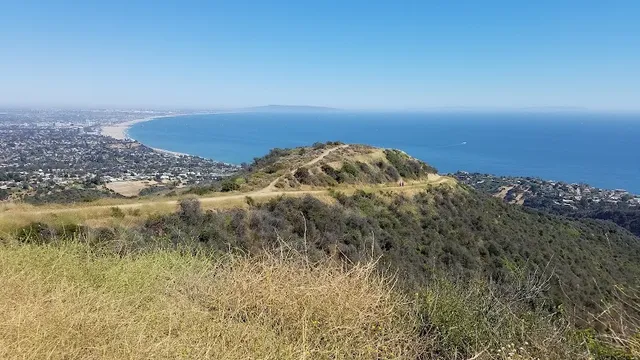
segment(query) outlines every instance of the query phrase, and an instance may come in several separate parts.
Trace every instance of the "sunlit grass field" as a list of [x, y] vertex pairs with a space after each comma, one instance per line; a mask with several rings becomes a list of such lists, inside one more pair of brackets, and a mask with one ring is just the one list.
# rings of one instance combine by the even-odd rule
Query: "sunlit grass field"
[[8, 245], [0, 250], [0, 320], [0, 359], [21, 358], [132, 359], [153, 358], [284, 359], [414, 358], [420, 350], [416, 320], [408, 301], [393, 290], [390, 280], [374, 273], [372, 264], [358, 265], [348, 270], [332, 263], [310, 266], [300, 259], [267, 256], [256, 258], [224, 256], [217, 260], [170, 251], [159, 251], [137, 256], [121, 257], [95, 254], [83, 244], [50, 246]]

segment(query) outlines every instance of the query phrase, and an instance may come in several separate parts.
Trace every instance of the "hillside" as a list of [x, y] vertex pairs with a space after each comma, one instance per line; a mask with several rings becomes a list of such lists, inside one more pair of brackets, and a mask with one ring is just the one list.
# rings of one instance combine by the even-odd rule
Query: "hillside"
[[620, 189], [613, 190], [597, 188], [586, 184], [571, 184], [528, 177], [512, 177], [475, 173], [458, 172], [451, 175], [459, 181], [479, 191], [502, 199], [506, 202], [516, 204], [554, 214], [575, 218], [597, 219], [610, 221], [628, 230], [640, 237], [640, 195], [636, 195]]
[[[534, 212], [449, 186], [432, 186], [413, 196], [391, 193], [336, 194], [332, 204], [312, 197], [281, 197], [245, 208], [202, 212], [197, 200], [184, 200], [175, 214], [156, 216], [135, 227], [99, 227], [30, 225], [5, 240], [0, 255], [2, 273], [14, 274], [5, 279], [11, 303], [20, 304], [15, 311], [28, 314], [45, 307], [48, 316], [26, 317], [31, 325], [23, 329], [28, 342], [55, 341], [92, 342], [90, 335], [51, 331], [44, 337], [26, 329], [79, 323], [94, 329], [102, 347], [118, 356], [118, 341], [130, 342], [142, 326], [152, 332], [142, 340], [145, 347], [128, 348], [131, 354], [173, 357], [177, 348], [204, 357], [192, 343], [223, 350], [226, 342], [218, 342], [216, 337], [237, 336], [253, 340], [271, 338], [272, 342], [254, 342], [255, 348], [235, 347], [234, 354], [298, 358], [308, 350], [325, 359], [338, 352], [345, 358], [375, 358], [384, 357], [448, 359], [508, 359], [499, 353], [503, 347], [525, 354], [519, 359], [633, 359], [638, 350], [636, 319], [640, 310], [633, 291], [638, 286], [640, 253], [637, 238], [617, 227], [597, 222], [581, 223]], [[151, 347], [167, 330], [158, 323], [176, 321], [172, 343]], [[302, 259], [284, 263], [259, 260], [283, 253], [302, 254]], [[101, 326], [82, 309], [98, 306]], [[141, 288], [153, 302], [136, 309]], [[215, 273], [202, 267], [209, 260], [223, 259]], [[42, 270], [23, 280], [25, 263]], [[122, 328], [122, 312], [135, 314], [134, 320]], [[72, 317], [64, 310], [71, 301], [78, 314]], [[119, 303], [117, 309], [91, 302]], [[217, 336], [202, 338], [197, 335], [203, 331]], [[298, 342], [302, 333], [307, 333], [307, 342]], [[79, 347], [78, 354], [91, 354]], [[364, 310], [372, 312], [364, 320]], [[7, 332], [0, 337], [12, 339]]]
[[[461, 279], [470, 279], [478, 276], [504, 282], [532, 273], [550, 277], [549, 306], [551, 310], [563, 303], [567, 311], [575, 310], [581, 314], [598, 311], [604, 300], [611, 296], [615, 286], [635, 287], [640, 285], [640, 242], [637, 237], [614, 225], [595, 221], [574, 221], [527, 210], [457, 188], [436, 186], [412, 196], [392, 193], [375, 194], [362, 191], [350, 196], [337, 193], [332, 204], [310, 196], [303, 198], [281, 197], [244, 209], [222, 210], [204, 213], [196, 207], [171, 215], [152, 218], [137, 228], [130, 229], [126, 236], [132, 239], [149, 239], [150, 243], [138, 242], [132, 247], [145, 247], [165, 238], [169, 243], [208, 248], [223, 252], [233, 249], [254, 254], [279, 246], [284, 242], [299, 251], [304, 251], [315, 261], [328, 255], [356, 263], [371, 256], [381, 256], [381, 266], [396, 271], [401, 282], [410, 287], [426, 283], [435, 275], [446, 273]], [[111, 232], [100, 229], [97, 234], [112, 239]]]
[[341, 185], [372, 185], [409, 183], [413, 181], [423, 181], [436, 174], [438, 170], [398, 150], [377, 148], [365, 145], [351, 145], [334, 142], [324, 144], [318, 143], [311, 147], [303, 147], [288, 149], [273, 149], [264, 157], [255, 159], [242, 173], [223, 184], [222, 190], [236, 190], [243, 191], [260, 189], [271, 190], [290, 190], [333, 187]]
[[[282, 346], [273, 347], [267, 341], [252, 349], [236, 348], [242, 356], [296, 358], [314, 353], [320, 358], [376, 358], [519, 359], [552, 358], [632, 359], [637, 354], [640, 308], [635, 292], [640, 286], [640, 239], [615, 224], [594, 220], [572, 219], [524, 208], [478, 192], [447, 177], [439, 177], [434, 168], [400, 151], [330, 142], [304, 148], [274, 150], [245, 167], [242, 173], [220, 184], [211, 197], [88, 205], [40, 210], [29, 217], [37, 222], [1, 233], [0, 266], [3, 272], [14, 273], [4, 287], [11, 287], [9, 302], [32, 307], [9, 307], [6, 316], [33, 311], [44, 304], [46, 296], [65, 298], [77, 288], [83, 294], [76, 306], [83, 311], [94, 306], [92, 291], [100, 292], [99, 302], [121, 302], [126, 312], [140, 311], [138, 321], [144, 323], [154, 308], [175, 307], [175, 312], [158, 314], [159, 320], [187, 316], [194, 324], [179, 323], [174, 345], [185, 351], [197, 351], [184, 344], [197, 342], [218, 350], [227, 345], [197, 337], [201, 331], [217, 334], [244, 334], [244, 339], [271, 338]], [[93, 269], [86, 275], [106, 273], [93, 278], [59, 269], [58, 262], [42, 262], [42, 275], [49, 272], [71, 290], [48, 285], [49, 277], [20, 278], [17, 265], [51, 257], [63, 260], [71, 270], [80, 259]], [[127, 286], [146, 282], [148, 278], [156, 279], [152, 287], [144, 289], [151, 300], [164, 287], [160, 300], [137, 310]], [[341, 318], [324, 318], [332, 313], [330, 304], [342, 304], [346, 301], [370, 301], [371, 319], [361, 322], [357, 308], [346, 309]], [[141, 268], [157, 263], [156, 273], [119, 279], [119, 270]], [[164, 268], [184, 270], [183, 263], [197, 266], [183, 273], [195, 287], [174, 287], [185, 279], [159, 270]], [[222, 279], [200, 267], [211, 261], [234, 265], [220, 265], [230, 276]], [[527, 354], [520, 357], [503, 357], [498, 350], [508, 346], [522, 347]], [[238, 290], [222, 290], [230, 279], [251, 276]], [[4, 208], [2, 216], [12, 218], [27, 207]], [[171, 346], [158, 346], [158, 357], [175, 356]], [[101, 346], [112, 350], [117, 337], [107, 336]], [[128, 340], [136, 336], [137, 323], [126, 326]], [[239, 306], [235, 301], [250, 293], [257, 296]], [[101, 329], [89, 316], [76, 321]], [[114, 332], [121, 320], [116, 310], [110, 327]], [[161, 334], [167, 330], [152, 323], [144, 325]], [[147, 347], [160, 340], [153, 337], [141, 340]], [[362, 297], [364, 289], [375, 291], [375, 297]], [[285, 289], [295, 289], [283, 297], [273, 297]], [[231, 302], [217, 303], [217, 296], [225, 296]], [[344, 283], [329, 285], [332, 275]], [[33, 284], [35, 290], [25, 290], [20, 284]], [[310, 342], [298, 342], [303, 332]], [[133, 355], [148, 356], [143, 352], [131, 350]], [[202, 305], [211, 316], [201, 316]], [[66, 317], [46, 317], [54, 322]], [[311, 294], [312, 289], [326, 289]]]
[[612, 297], [615, 286], [634, 287], [640, 285], [640, 240], [616, 225], [594, 221], [576, 221], [524, 209], [459, 187], [434, 185], [412, 195], [394, 192], [366, 192], [360, 190], [350, 196], [335, 191], [332, 198], [321, 200], [311, 197], [276, 197], [263, 203], [256, 203], [251, 196], [247, 198], [248, 207], [204, 212], [196, 200], [184, 200], [180, 212], [167, 215], [158, 215], [126, 228], [50, 227], [46, 225], [32, 225], [16, 232], [17, 238], [27, 242], [47, 243], [61, 236], [71, 238], [90, 236], [98, 243], [118, 240], [126, 251], [135, 251], [159, 245], [213, 250], [218, 252], [239, 251], [246, 253], [257, 253], [283, 245], [304, 252], [314, 261], [330, 256], [353, 263], [374, 256], [381, 256], [381, 266], [395, 271], [405, 287], [421, 286], [436, 275], [447, 274], [459, 279], [490, 278], [502, 284], [533, 273], [548, 277], [550, 287], [546, 307], [553, 311], [563, 304], [565, 311], [576, 312], [583, 318], [586, 313], [599, 311], [603, 302]]

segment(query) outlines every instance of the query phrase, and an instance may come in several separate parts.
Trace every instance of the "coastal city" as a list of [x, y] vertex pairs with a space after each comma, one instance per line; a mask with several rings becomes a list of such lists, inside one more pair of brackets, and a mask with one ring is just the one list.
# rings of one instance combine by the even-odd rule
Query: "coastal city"
[[[179, 154], [153, 149], [133, 140], [127, 139], [125, 124], [156, 116], [172, 116], [171, 112], [107, 110], [22, 110], [0, 110], [0, 199], [29, 200], [50, 198], [70, 201], [87, 200], [103, 197], [138, 195], [140, 191], [152, 186], [165, 185], [179, 187], [216, 181], [237, 171], [237, 166], [199, 157]], [[104, 136], [105, 129], [112, 132], [121, 131], [117, 136]]]
[[182, 111], [140, 110], [108, 109], [85, 109], [63, 108], [0, 108], [0, 126], [4, 127], [8, 126], [27, 127], [47, 127], [90, 128], [97, 130], [104, 126], [147, 118], [176, 115], [182, 114]]

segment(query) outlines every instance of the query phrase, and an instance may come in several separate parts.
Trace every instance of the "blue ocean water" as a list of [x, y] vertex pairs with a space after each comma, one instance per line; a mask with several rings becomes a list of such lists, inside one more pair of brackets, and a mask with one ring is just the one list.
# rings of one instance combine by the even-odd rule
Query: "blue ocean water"
[[231, 163], [249, 162], [255, 157], [263, 156], [273, 147], [292, 147], [333, 140], [400, 149], [438, 168], [442, 174], [459, 170], [507, 175], [532, 176], [568, 182], [585, 182], [597, 187], [626, 189], [640, 194], [640, 115], [589, 113], [346, 113], [333, 113], [240, 113], [184, 116], [160, 119], [136, 124], [128, 131], [131, 137], [153, 147], [191, 154]]

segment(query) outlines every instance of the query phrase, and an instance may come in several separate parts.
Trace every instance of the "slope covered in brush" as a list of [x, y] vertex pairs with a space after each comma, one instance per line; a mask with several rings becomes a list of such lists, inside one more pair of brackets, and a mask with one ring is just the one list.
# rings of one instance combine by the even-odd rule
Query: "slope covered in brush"
[[200, 244], [221, 250], [237, 248], [252, 252], [279, 245], [284, 241], [301, 250], [304, 245], [315, 259], [328, 254], [358, 261], [373, 255], [381, 255], [383, 263], [395, 270], [404, 282], [418, 284], [443, 271], [464, 278], [480, 275], [500, 282], [511, 276], [519, 276], [537, 270], [551, 275], [553, 307], [562, 303], [595, 310], [615, 285], [636, 286], [640, 277], [640, 243], [636, 237], [616, 225], [594, 221], [573, 221], [504, 204], [497, 200], [458, 188], [439, 186], [409, 197], [397, 194], [377, 195], [360, 192], [352, 196], [338, 194], [336, 203], [328, 204], [313, 198], [280, 198], [250, 209], [185, 216], [175, 215], [150, 221], [139, 230], [153, 236], [163, 234], [178, 242], [182, 238], [196, 238]]
[[56, 231], [32, 227], [24, 230], [17, 236], [25, 241], [45, 242], [65, 234], [90, 233], [93, 242], [109, 244], [115, 239], [125, 252], [158, 245], [194, 249], [209, 249], [217, 252], [240, 251], [253, 254], [285, 245], [305, 253], [314, 261], [329, 256], [355, 262], [381, 255], [380, 265], [396, 273], [402, 283], [409, 287], [419, 286], [436, 275], [444, 273], [457, 278], [468, 279], [476, 277], [489, 278], [499, 283], [506, 283], [514, 279], [525, 282], [531, 273], [545, 279], [550, 287], [546, 307], [557, 310], [561, 303], [565, 311], [597, 311], [604, 300], [608, 299], [616, 285], [636, 287], [640, 278], [640, 245], [638, 238], [614, 224], [592, 221], [576, 221], [521, 208], [456, 186], [433, 186], [414, 195], [358, 192], [350, 196], [336, 193], [332, 202], [324, 202], [310, 196], [303, 198], [281, 197], [262, 204], [253, 204], [249, 208], [203, 212], [196, 200], [184, 201], [178, 213], [155, 217], [132, 229], [68, 229]]
[[336, 142], [330, 142], [325, 144], [319, 143], [313, 146], [286, 149], [274, 148], [266, 156], [254, 159], [252, 164], [245, 166], [245, 171], [227, 182], [223, 190], [258, 190], [266, 187], [283, 190], [335, 186], [341, 184], [383, 184], [409, 181], [426, 180], [430, 174], [436, 174], [437, 170], [429, 165], [398, 150], [377, 148], [365, 145], [347, 144]]

